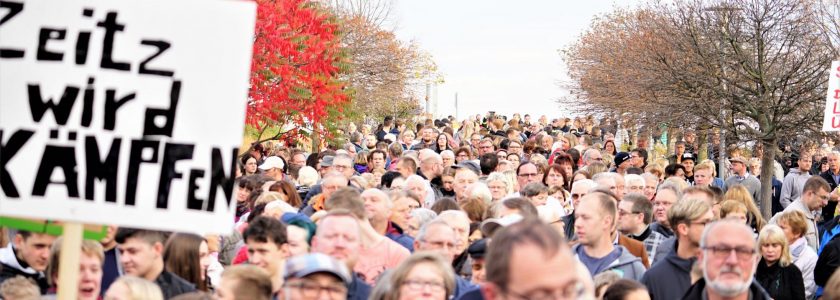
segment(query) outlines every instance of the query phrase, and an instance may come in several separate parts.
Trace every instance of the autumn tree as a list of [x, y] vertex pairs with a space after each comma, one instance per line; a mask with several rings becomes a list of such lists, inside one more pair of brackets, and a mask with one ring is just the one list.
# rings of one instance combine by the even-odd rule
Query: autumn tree
[[[589, 30], [593, 37], [585, 35], [570, 49], [570, 58], [577, 63], [570, 75], [579, 82], [583, 100], [608, 109], [613, 106], [630, 110], [635, 108], [609, 101], [613, 96], [629, 102], [653, 113], [674, 115], [694, 122], [703, 122], [735, 133], [737, 138], [763, 144], [761, 208], [766, 218], [770, 215], [773, 163], [779, 140], [800, 135], [814, 137], [819, 135], [819, 117], [823, 109], [827, 71], [834, 54], [820, 24], [816, 0], [720, 0], [714, 1], [684, 0], [666, 4], [654, 3], [624, 14], [620, 25], [600, 24], [601, 28]], [[593, 43], [589, 40], [611, 35], [617, 45], [604, 45], [613, 50], [606, 54], [592, 55], [582, 50]], [[619, 26], [619, 33], [609, 33], [609, 26]], [[613, 69], [613, 78], [605, 73]]]
[[[257, 18], [252, 62], [249, 97], [246, 120], [247, 124], [259, 131], [258, 142], [289, 136], [299, 136], [305, 127], [323, 135], [326, 127], [337, 119], [350, 100], [346, 90], [346, 84], [339, 78], [347, 66], [346, 55], [342, 52], [338, 21], [331, 11], [317, 2], [302, 0], [258, 0]], [[262, 136], [268, 128], [281, 128], [269, 136]]]

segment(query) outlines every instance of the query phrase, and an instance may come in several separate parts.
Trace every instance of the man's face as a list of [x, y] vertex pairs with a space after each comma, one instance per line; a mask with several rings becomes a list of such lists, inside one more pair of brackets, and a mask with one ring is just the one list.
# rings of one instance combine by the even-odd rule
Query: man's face
[[682, 164], [685, 169], [686, 174], [690, 177], [692, 173], [694, 168], [694, 161], [692, 160], [688, 160], [688, 159], [682, 161]]
[[335, 176], [337, 177], [326, 178], [322, 183], [322, 192], [326, 198], [324, 199], [329, 199], [332, 193], [343, 187], [347, 187], [347, 183], [341, 177]]
[[364, 202], [365, 209], [368, 219], [377, 222], [387, 220], [390, 214], [390, 210], [389, 206], [388, 199], [384, 199], [383, 195], [376, 193], [363, 193], [362, 198]]
[[575, 231], [581, 244], [586, 245], [593, 245], [605, 235], [610, 235], [611, 221], [601, 210], [598, 204], [599, 200], [592, 195], [588, 195], [583, 197], [579, 205], [575, 210]]
[[50, 249], [56, 237], [45, 234], [31, 233], [29, 237], [25, 239], [19, 234], [15, 236], [14, 245], [19, 257], [21, 258], [35, 270], [41, 272], [45, 271], [49, 263]]
[[811, 155], [804, 155], [798, 160], [798, 164], [800, 171], [805, 172], [809, 171], [812, 165], [812, 159]]
[[419, 206], [416, 201], [408, 197], [402, 197], [394, 201], [391, 211], [390, 220], [402, 228], [407, 228], [408, 224], [408, 221], [411, 217], [411, 211]]
[[712, 175], [712, 170], [710, 169], [700, 169], [702, 170], [697, 170], [694, 174], [695, 185], [698, 186], [709, 186], [713, 180]]
[[585, 186], [581, 184], [573, 184], [571, 189], [570, 196], [572, 199], [573, 203], [573, 207], [578, 207], [581, 198], [589, 192], [589, 187]]
[[152, 274], [154, 265], [156, 261], [162, 261], [163, 244], [159, 243], [150, 244], [142, 239], [133, 237], [125, 240], [126, 241], [118, 246], [120, 253], [120, 259], [126, 274], [148, 279], [154, 278], [159, 274]]
[[644, 195], [649, 199], [652, 201], [656, 193], [656, 189], [658, 184], [658, 182], [655, 177], [650, 177], [650, 179], [647, 175], [645, 178], [645, 184]]
[[731, 163], [730, 170], [734, 173], [740, 175], [745, 173], [746, 171], [746, 167], [743, 163], [739, 162], [732, 161]]
[[347, 286], [337, 277], [333, 275], [325, 273], [316, 273], [302, 278], [289, 278], [284, 284], [285, 295], [287, 300], [301, 300], [316, 299], [343, 300], [347, 298]]
[[289, 246], [288, 244], [278, 245], [272, 241], [264, 242], [260, 242], [249, 239], [245, 241], [248, 248], [248, 258], [250, 263], [263, 269], [270, 274], [272, 278], [277, 275], [280, 267], [285, 263], [285, 259], [290, 256]]
[[643, 194], [645, 190], [645, 184], [644, 180], [630, 180], [625, 186], [627, 193], [636, 193]]
[[829, 155], [828, 157], [828, 161], [830, 170], [835, 171], [840, 170], [840, 156], [833, 155]]
[[540, 178], [539, 179], [539, 174], [537, 168], [534, 164], [528, 163], [521, 166], [517, 175], [517, 180], [520, 188], [524, 188], [527, 184], [535, 182], [539, 182]]
[[331, 216], [321, 221], [318, 225], [318, 230], [316, 235], [312, 241], [312, 251], [325, 254], [345, 263], [352, 269], [358, 259], [358, 254], [361, 246], [360, 241], [360, 228], [357, 220], [349, 216]]
[[456, 253], [457, 249], [456, 247], [457, 239], [454, 231], [450, 226], [445, 226], [441, 225], [434, 225], [427, 229], [426, 234], [422, 240], [415, 241], [415, 250], [420, 251], [432, 251], [440, 254], [449, 261], [454, 261], [455, 256], [460, 253]]
[[486, 266], [484, 258], [472, 258], [472, 272], [471, 283], [476, 284], [474, 285], [479, 285], [483, 284], [486, 280]]
[[687, 237], [694, 247], [698, 247], [702, 236], [702, 233], [705, 228], [706, 224], [707, 224], [714, 220], [714, 214], [710, 208], [701, 218], [691, 221], [691, 223], [687, 225], [688, 229]]
[[478, 181], [478, 176], [471, 171], [467, 170], [459, 171], [455, 174], [454, 190], [456, 195], [456, 199], [460, 201], [467, 198], [467, 187], [468, 187]]
[[372, 154], [372, 165], [374, 170], [380, 169], [384, 169], [386, 160], [385, 159], [384, 154], [377, 152]]
[[703, 274], [709, 288], [724, 296], [730, 297], [745, 293], [752, 282], [755, 265], [758, 261], [755, 252], [755, 241], [750, 231], [742, 227], [746, 226], [729, 222], [717, 225], [707, 236], [706, 249], [700, 252], [698, 263], [703, 262]]
[[685, 145], [681, 144], [679, 144], [675, 146], [676, 153], [681, 154], [685, 152]]
[[493, 144], [490, 140], [484, 140], [480, 142], [479, 149], [478, 148], [479, 155], [483, 155], [488, 153], [492, 153], [494, 150]]
[[298, 226], [293, 226], [289, 225], [291, 226], [286, 226], [287, 232], [287, 239], [289, 246], [290, 256], [295, 256], [305, 254], [309, 252], [309, 245], [307, 241], [308, 231]]
[[423, 134], [422, 139], [424, 143], [428, 144], [432, 142], [434, 140], [435, 136], [434, 131], [430, 128], [426, 128], [424, 129], [423, 130]]
[[667, 212], [671, 207], [677, 200], [676, 194], [672, 191], [667, 189], [663, 189], [657, 193], [653, 205], [654, 214], [655, 220], [659, 223], [664, 225], [668, 224], [667, 217]]
[[[576, 263], [569, 250], [563, 247], [551, 254], [535, 245], [528, 243], [516, 246], [512, 251], [509, 263], [510, 280], [504, 290], [492, 284], [481, 288], [485, 291], [492, 291], [484, 294], [491, 295], [487, 300], [504, 299], [533, 299], [546, 294], [556, 295], [561, 294], [565, 295], [569, 291], [574, 291], [579, 283], [576, 270]], [[571, 270], [564, 272], [560, 272], [556, 270]]]
[[586, 162], [587, 166], [595, 162], [601, 162], [603, 159], [601, 154], [600, 151], [586, 151], [590, 153], [589, 154], [588, 161]]
[[518, 142], [510, 142], [508, 148], [509, 155], [510, 153], [514, 153], [519, 154], [521, 155], [522, 151], [522, 145]]
[[340, 172], [345, 178], [349, 178], [352, 177], [355, 171], [353, 167], [353, 165], [352, 161], [347, 159], [338, 158], [334, 160], [333, 167], [332, 165], [333, 170]]
[[802, 197], [803, 203], [807, 206], [809, 210], [814, 211], [821, 209], [826, 206], [829, 199], [829, 191], [821, 189], [815, 193], [812, 191], [807, 191], [803, 193]]
[[408, 180], [406, 183], [406, 188], [417, 195], [422, 199], [425, 199], [427, 195], [426, 183], [424, 181], [418, 180]]
[[481, 136], [478, 134], [473, 134], [470, 139], [470, 143], [473, 148], [478, 148], [479, 144], [481, 140]]
[[447, 155], [443, 155], [441, 156], [442, 160], [442, 164], [444, 168], [447, 167], [454, 165], [455, 161], [455, 157], [453, 156]]
[[297, 153], [292, 157], [291, 164], [292, 165], [296, 166], [301, 167], [305, 166], [306, 160], [306, 159], [305, 155], [301, 153]]
[[629, 163], [631, 166], [640, 168], [644, 165], [644, 161], [640, 154], [634, 151], [630, 153], [630, 158]]
[[620, 201], [618, 207], [619, 212], [618, 223], [618, 228], [621, 233], [626, 234], [635, 234], [638, 227], [643, 224], [643, 213], [633, 213], [633, 205], [631, 201]]
[[460, 217], [449, 216], [449, 217], [443, 219], [452, 229], [454, 231], [456, 239], [455, 252], [457, 254], [463, 253], [469, 245], [469, 234], [470, 220], [466, 216]]

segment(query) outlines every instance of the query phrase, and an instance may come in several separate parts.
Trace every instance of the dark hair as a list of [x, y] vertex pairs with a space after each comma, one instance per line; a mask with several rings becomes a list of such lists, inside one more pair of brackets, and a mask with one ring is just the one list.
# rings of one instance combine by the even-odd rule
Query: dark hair
[[480, 156], [480, 165], [482, 175], [487, 175], [495, 170], [498, 165], [498, 156], [494, 153], [486, 153]]
[[821, 190], [830, 192], [831, 190], [829, 183], [826, 180], [819, 176], [812, 176], [805, 182], [802, 193], [804, 193], [809, 191], [813, 193], [817, 193]]
[[546, 257], [553, 257], [562, 251], [569, 251], [564, 240], [558, 232], [552, 227], [536, 218], [530, 217], [526, 217], [524, 220], [503, 228], [496, 233], [485, 257], [486, 265], [486, 280], [494, 284], [503, 291], [508, 291], [508, 284], [510, 279], [511, 259], [516, 247], [524, 245], [533, 245], [540, 249]]
[[569, 190], [571, 183], [571, 179], [574, 179], [573, 174], [566, 174], [561, 165], [555, 163], [547, 167], [544, 174], [542, 181], [543, 184], [547, 185], [547, 179], [551, 170], [554, 170], [556, 173], [561, 175], [563, 179], [562, 182], [563, 182], [562, 186], [565, 190]]
[[666, 166], [664, 170], [665, 172], [666, 178], [671, 176], [675, 176], [677, 172], [678, 169], [682, 169], [685, 173], [686, 170], [682, 164], [671, 164], [667, 166]]
[[176, 233], [169, 238], [164, 249], [163, 257], [166, 270], [188, 281], [196, 286], [200, 291], [208, 291], [207, 279], [210, 277], [205, 276], [205, 280], [201, 280], [201, 269], [199, 253], [200, 245], [206, 240], [199, 235], [187, 233]]
[[475, 223], [476, 222], [482, 222], [484, 218], [485, 213], [487, 209], [487, 205], [482, 199], [472, 198], [463, 203], [461, 208], [467, 215], [471, 222]]
[[604, 142], [604, 146], [603, 149], [606, 150], [606, 146], [607, 144], [611, 144], [613, 145], [613, 149], [612, 152], [607, 152], [609, 155], [614, 156], [617, 154], [617, 148], [614, 142], [615, 141], [610, 140], [606, 140], [608, 141]]
[[437, 214], [439, 214], [444, 211], [449, 210], [461, 210], [461, 209], [457, 202], [450, 197], [445, 197], [438, 200], [432, 205], [431, 209]]
[[247, 242], [249, 240], [262, 243], [273, 243], [279, 247], [282, 245], [287, 243], [287, 237], [285, 225], [276, 219], [261, 216], [256, 218], [251, 222], [250, 222], [243, 234], [243, 240]]
[[652, 223], [653, 211], [653, 207], [649, 199], [642, 194], [634, 193], [630, 193], [625, 195], [622, 201], [628, 201], [632, 203], [632, 209], [631, 213], [639, 213], [643, 214], [643, 221], [646, 225]]
[[385, 173], [384, 173], [381, 178], [381, 187], [384, 188], [389, 188], [390, 190], [393, 181], [397, 178], [401, 178], [401, 174], [399, 172], [393, 171], [389, 171]]
[[631, 174], [640, 175], [644, 174], [644, 170], [642, 168], [634, 167], [630, 167], [625, 170], [625, 174]]
[[168, 238], [168, 234], [164, 232], [160, 231], [149, 230], [126, 227], [120, 227], [117, 232], [115, 236], [115, 241], [120, 244], [125, 243], [127, 239], [134, 238], [142, 239], [142, 240], [151, 245], [158, 243], [164, 244]]
[[571, 148], [566, 151], [566, 152], [570, 157], [572, 161], [572, 166], [574, 170], [577, 170], [577, 166], [579, 165], [576, 163], [580, 161], [581, 154], [576, 148]]
[[638, 282], [632, 280], [624, 279], [620, 279], [609, 286], [604, 293], [602, 300], [624, 300], [627, 296], [633, 292], [640, 290], [647, 292], [646, 287]]

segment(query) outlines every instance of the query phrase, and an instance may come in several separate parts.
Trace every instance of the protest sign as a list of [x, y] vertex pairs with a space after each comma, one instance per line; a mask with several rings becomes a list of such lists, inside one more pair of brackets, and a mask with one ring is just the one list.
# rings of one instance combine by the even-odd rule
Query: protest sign
[[256, 8], [255, 3], [242, 1], [18, 1], [0, 0], [0, 215], [14, 217], [210, 233], [228, 233], [232, 228], [235, 194], [236, 158], [243, 131]]
[[840, 61], [833, 61], [828, 81], [828, 87], [823, 125], [823, 131], [836, 131], [840, 130]]

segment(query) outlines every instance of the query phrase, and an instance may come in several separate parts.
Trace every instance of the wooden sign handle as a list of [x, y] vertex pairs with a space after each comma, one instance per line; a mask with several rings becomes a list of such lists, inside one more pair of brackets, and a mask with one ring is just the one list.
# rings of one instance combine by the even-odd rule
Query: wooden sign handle
[[83, 237], [83, 224], [75, 222], [69, 222], [62, 225], [64, 226], [60, 256], [60, 264], [58, 282], [58, 291], [57, 298], [60, 300], [75, 300], [78, 296], [78, 282], [80, 266], [81, 249]]

